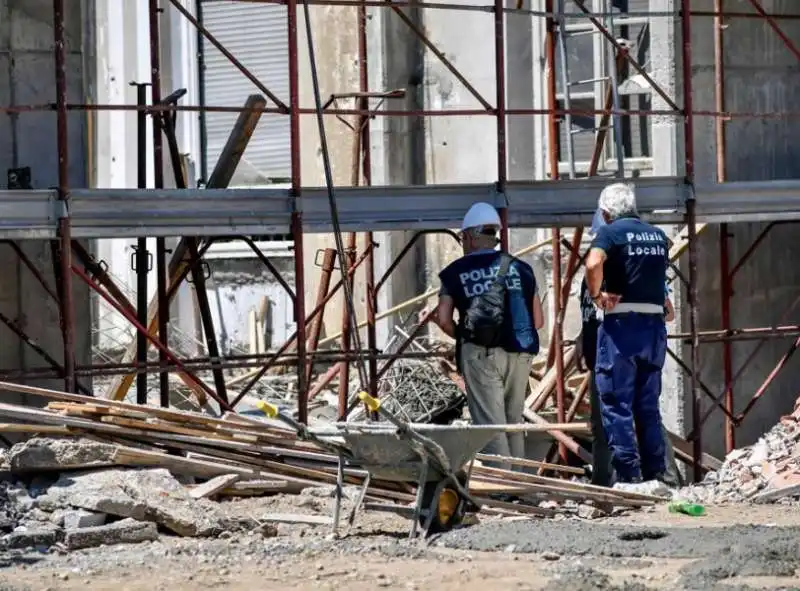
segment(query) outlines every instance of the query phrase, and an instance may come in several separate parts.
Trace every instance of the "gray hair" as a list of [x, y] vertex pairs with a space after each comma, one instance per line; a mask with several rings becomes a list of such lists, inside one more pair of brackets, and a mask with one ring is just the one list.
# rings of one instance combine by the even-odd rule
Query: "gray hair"
[[626, 215], [638, 215], [636, 204], [635, 188], [632, 185], [624, 183], [614, 183], [604, 188], [601, 193], [598, 201], [598, 205], [600, 209], [608, 213], [610, 218], [613, 220]]

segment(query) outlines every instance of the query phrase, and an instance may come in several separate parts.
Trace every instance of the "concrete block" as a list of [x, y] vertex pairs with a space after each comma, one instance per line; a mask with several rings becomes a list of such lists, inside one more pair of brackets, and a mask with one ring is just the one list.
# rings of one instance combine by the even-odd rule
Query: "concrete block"
[[110, 466], [114, 464], [113, 457], [117, 446], [84, 440], [35, 438], [25, 442], [14, 445], [8, 455], [8, 462], [12, 472], [19, 472], [73, 469]]
[[204, 499], [194, 500], [186, 489], [166, 469], [134, 470], [109, 469], [78, 474], [64, 475], [37, 501], [42, 508], [53, 511], [59, 508], [78, 508], [90, 511], [156, 523], [179, 535], [192, 537], [197, 536], [201, 537], [213, 535], [228, 528], [229, 521], [223, 510], [215, 503]]
[[4, 538], [5, 546], [10, 549], [15, 549], [39, 546], [52, 546], [57, 540], [58, 530], [54, 529], [20, 529], [9, 534]]
[[68, 511], [64, 516], [63, 521], [63, 525], [65, 529], [71, 530], [92, 527], [96, 527], [104, 525], [107, 517], [106, 513], [100, 513], [83, 510]]
[[156, 540], [158, 536], [156, 524], [149, 522], [142, 522], [129, 518], [111, 524], [66, 531], [63, 544], [70, 550], [74, 550], [99, 546], [126, 543], [137, 543]]

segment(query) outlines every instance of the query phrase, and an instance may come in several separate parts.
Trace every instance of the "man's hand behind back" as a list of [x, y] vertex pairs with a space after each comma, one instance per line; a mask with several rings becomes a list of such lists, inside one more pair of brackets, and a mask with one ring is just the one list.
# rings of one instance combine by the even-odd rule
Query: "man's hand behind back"
[[621, 296], [617, 294], [608, 293], [608, 292], [601, 291], [599, 295], [593, 300], [596, 306], [603, 311], [607, 311], [612, 309], [619, 303]]

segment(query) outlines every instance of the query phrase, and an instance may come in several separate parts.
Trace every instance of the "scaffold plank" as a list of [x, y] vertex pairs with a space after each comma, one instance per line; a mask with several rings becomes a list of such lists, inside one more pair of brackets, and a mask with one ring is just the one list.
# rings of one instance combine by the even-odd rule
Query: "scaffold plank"
[[[295, 204], [288, 189], [72, 189], [68, 209], [74, 238], [118, 238], [152, 236], [202, 236], [288, 234], [294, 208], [302, 212], [305, 232], [330, 233], [332, 224], [325, 188], [307, 188]], [[590, 222], [600, 191], [609, 181], [601, 178], [550, 182], [509, 182], [503, 194], [490, 184], [383, 187], [339, 187], [335, 192], [343, 231], [378, 231], [456, 228], [466, 210], [475, 201], [486, 201], [498, 207], [508, 206], [509, 226], [516, 228], [586, 225]], [[694, 188], [699, 222], [710, 223], [751, 221], [800, 220], [800, 180], [713, 184]], [[0, 236], [7, 238], [55, 238], [60, 205], [55, 191], [0, 191]], [[658, 224], [682, 223], [690, 188], [678, 177], [645, 177], [634, 180], [641, 215]]]

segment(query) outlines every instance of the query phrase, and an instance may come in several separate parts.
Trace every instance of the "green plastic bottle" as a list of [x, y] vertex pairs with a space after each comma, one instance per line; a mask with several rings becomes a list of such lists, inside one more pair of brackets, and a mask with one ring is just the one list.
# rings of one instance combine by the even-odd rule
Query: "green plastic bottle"
[[704, 515], [705, 511], [704, 506], [699, 504], [693, 503], [686, 501], [675, 501], [670, 503], [668, 508], [670, 513], [679, 513], [695, 517]]

